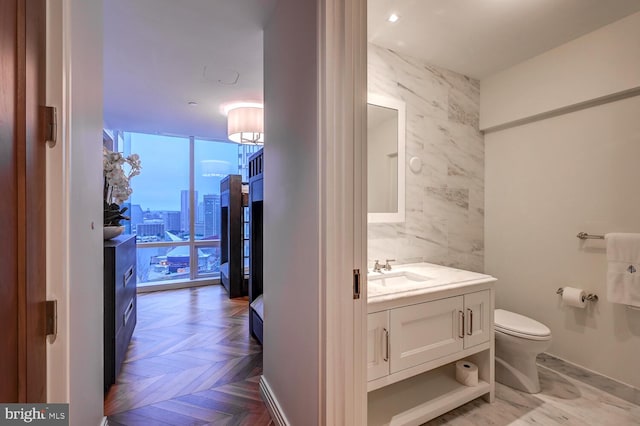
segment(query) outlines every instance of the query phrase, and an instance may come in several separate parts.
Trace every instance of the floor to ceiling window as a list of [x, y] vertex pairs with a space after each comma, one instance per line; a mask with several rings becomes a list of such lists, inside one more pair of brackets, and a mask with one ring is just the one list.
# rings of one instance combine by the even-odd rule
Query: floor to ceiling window
[[127, 233], [136, 235], [137, 245], [137, 265], [138, 285], [175, 284], [198, 281], [214, 281], [219, 278], [221, 213], [220, 206], [220, 180], [229, 174], [242, 174], [245, 180], [247, 158], [258, 147], [248, 147], [232, 143], [198, 139], [191, 137], [177, 137], [124, 132], [116, 132], [117, 150], [125, 154], [138, 153], [142, 163], [142, 173], [131, 180], [132, 195], [125, 205], [129, 207], [130, 221], [126, 222]]

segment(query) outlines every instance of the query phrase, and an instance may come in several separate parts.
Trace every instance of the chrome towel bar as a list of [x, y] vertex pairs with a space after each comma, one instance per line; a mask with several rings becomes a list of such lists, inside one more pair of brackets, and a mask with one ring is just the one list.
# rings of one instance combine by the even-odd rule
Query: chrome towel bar
[[582, 240], [591, 239], [603, 239], [606, 237], [603, 235], [595, 235], [589, 234], [585, 232], [579, 232], [576, 237]]

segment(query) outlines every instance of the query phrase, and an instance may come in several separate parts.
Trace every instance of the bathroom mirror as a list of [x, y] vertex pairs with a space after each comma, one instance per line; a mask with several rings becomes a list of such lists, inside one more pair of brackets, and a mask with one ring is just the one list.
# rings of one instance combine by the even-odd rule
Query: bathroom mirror
[[403, 222], [405, 218], [405, 103], [399, 100], [377, 95], [369, 94], [367, 110], [367, 148], [368, 156], [367, 160], [368, 176], [368, 223]]

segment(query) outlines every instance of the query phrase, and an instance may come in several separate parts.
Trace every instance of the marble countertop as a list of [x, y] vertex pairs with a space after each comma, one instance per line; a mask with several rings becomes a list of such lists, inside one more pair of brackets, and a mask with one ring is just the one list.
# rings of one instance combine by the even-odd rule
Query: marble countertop
[[453, 289], [483, 284], [497, 280], [489, 275], [428, 263], [414, 263], [394, 266], [392, 271], [368, 272], [368, 300], [369, 304], [414, 297], [430, 293], [442, 292]]

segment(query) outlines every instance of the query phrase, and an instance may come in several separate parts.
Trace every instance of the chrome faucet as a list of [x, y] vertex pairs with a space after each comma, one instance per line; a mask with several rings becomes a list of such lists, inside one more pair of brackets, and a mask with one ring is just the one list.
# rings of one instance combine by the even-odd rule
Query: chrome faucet
[[387, 259], [385, 265], [380, 265], [379, 260], [375, 260], [375, 263], [373, 268], [373, 272], [377, 272], [380, 273], [384, 270], [385, 271], [391, 271], [392, 267], [390, 263], [391, 262], [395, 261], [395, 259]]
[[387, 271], [391, 271], [392, 270], [392, 266], [391, 266], [390, 262], [394, 262], [397, 260], [395, 259], [386, 259], [386, 262], [383, 268], [383, 269]]

